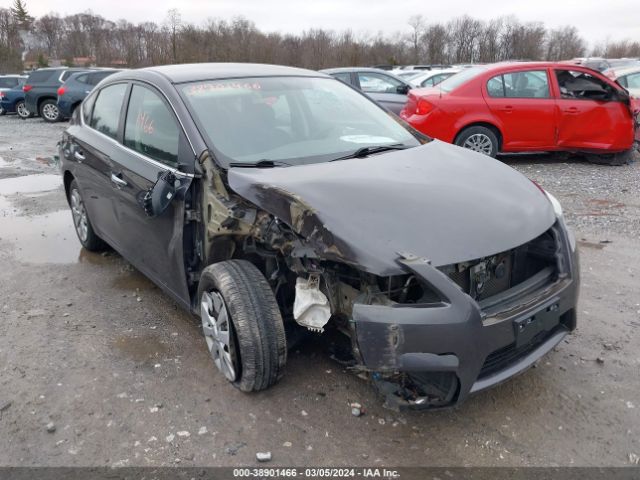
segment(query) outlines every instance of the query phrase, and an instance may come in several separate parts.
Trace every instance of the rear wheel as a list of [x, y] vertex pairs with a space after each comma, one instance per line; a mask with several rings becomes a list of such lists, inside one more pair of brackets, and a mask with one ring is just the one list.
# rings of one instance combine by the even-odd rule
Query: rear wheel
[[106, 248], [105, 242], [99, 237], [95, 233], [92, 226], [81, 195], [76, 181], [74, 179], [69, 186], [69, 200], [75, 229], [79, 240], [83, 247], [90, 251], [100, 251]]
[[58, 122], [61, 118], [61, 114], [59, 109], [55, 100], [49, 99], [42, 102], [40, 106], [40, 115], [46, 122], [53, 123]]
[[27, 109], [24, 101], [20, 101], [16, 103], [16, 111], [19, 117], [23, 118], [24, 119], [32, 117], [31, 111], [30, 113], [28, 109]]
[[0, 116], [2, 116], [6, 114], [6, 112], [0, 105]]
[[616, 166], [620, 166], [632, 163], [634, 159], [635, 152], [633, 148], [626, 151], [610, 154], [586, 154], [585, 156], [588, 162], [595, 164]]
[[499, 143], [496, 134], [489, 128], [481, 126], [473, 126], [465, 129], [459, 134], [455, 141], [456, 146], [457, 145], [495, 158], [498, 152]]
[[198, 290], [198, 297], [200, 301], [202, 327], [206, 342], [214, 363], [228, 381], [241, 390], [246, 392], [263, 390], [275, 384], [283, 374], [287, 352], [284, 326], [278, 305], [269, 284], [259, 270], [252, 263], [242, 260], [231, 260], [210, 265], [203, 270]]

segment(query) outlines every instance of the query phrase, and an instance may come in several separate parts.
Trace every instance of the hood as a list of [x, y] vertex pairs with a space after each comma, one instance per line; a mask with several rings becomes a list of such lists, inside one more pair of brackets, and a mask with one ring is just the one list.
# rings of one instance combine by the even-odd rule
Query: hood
[[349, 263], [380, 276], [397, 274], [403, 271], [397, 261], [400, 252], [427, 258], [436, 266], [472, 260], [505, 251], [528, 242], [544, 232], [555, 222], [555, 214], [546, 196], [529, 179], [495, 159], [435, 140], [423, 146], [357, 159], [272, 169], [231, 168], [227, 174], [230, 187], [241, 196], [274, 215], [308, 240], [318, 254], [325, 258]]

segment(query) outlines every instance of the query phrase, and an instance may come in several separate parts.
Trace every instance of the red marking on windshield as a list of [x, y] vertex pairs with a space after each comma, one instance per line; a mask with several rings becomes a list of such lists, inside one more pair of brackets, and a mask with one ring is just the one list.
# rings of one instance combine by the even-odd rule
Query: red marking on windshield
[[146, 112], [139, 112], [136, 121], [136, 126], [141, 129], [145, 133], [150, 135], [154, 133], [154, 129], [153, 120]]

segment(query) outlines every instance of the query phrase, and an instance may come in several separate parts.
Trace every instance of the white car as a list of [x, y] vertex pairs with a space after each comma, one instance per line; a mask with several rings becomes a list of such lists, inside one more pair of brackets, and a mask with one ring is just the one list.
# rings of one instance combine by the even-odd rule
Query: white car
[[614, 80], [627, 90], [633, 98], [640, 98], [640, 66], [631, 66], [633, 67], [615, 68], [609, 69], [604, 72], [605, 75]]
[[450, 68], [452, 69], [433, 70], [426, 71], [420, 74], [407, 79], [414, 87], [418, 88], [434, 86], [451, 76], [461, 71], [461, 68]]

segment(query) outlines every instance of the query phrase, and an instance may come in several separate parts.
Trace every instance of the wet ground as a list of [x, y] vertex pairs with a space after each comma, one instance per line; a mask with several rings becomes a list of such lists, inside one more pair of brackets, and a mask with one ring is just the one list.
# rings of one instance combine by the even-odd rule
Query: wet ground
[[[63, 124], [47, 125], [36, 119], [25, 121], [0, 116], [0, 465], [254, 465], [256, 451], [272, 451], [272, 465], [509, 465], [629, 465], [640, 453], [640, 240], [637, 229], [640, 222], [640, 163], [622, 167], [599, 167], [576, 160], [562, 163], [545, 156], [511, 157], [505, 160], [555, 194], [564, 204], [568, 222], [577, 229], [583, 274], [578, 330], [533, 369], [506, 384], [471, 398], [459, 408], [437, 412], [400, 414], [385, 410], [369, 385], [330, 359], [323, 342], [307, 342], [290, 353], [285, 378], [271, 390], [248, 396], [229, 386], [214, 370], [196, 322], [116, 253], [94, 254], [82, 250], [75, 236], [53, 157]], [[367, 414], [353, 417], [349, 402], [361, 402]]]

